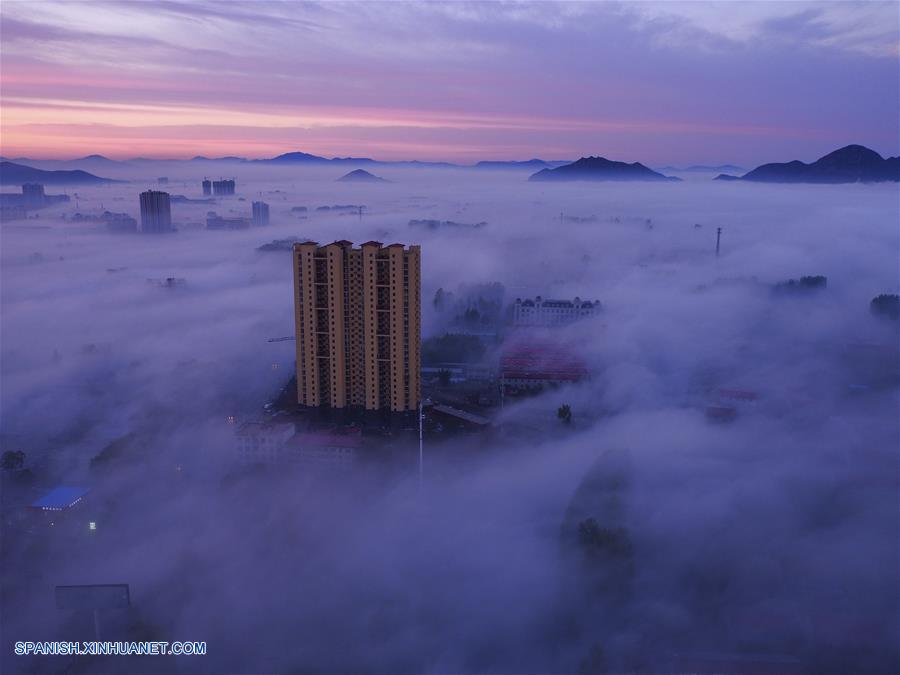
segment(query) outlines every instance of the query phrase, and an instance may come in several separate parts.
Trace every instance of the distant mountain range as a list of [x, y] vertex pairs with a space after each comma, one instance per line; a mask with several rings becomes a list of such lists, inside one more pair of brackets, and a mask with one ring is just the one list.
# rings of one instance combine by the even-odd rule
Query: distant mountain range
[[614, 161], [601, 157], [583, 157], [575, 162], [555, 168], [545, 168], [529, 177], [529, 181], [681, 181], [676, 177], [669, 177], [655, 171], [638, 162], [630, 163]]
[[543, 168], [553, 168], [565, 165], [571, 163], [571, 160], [559, 160], [549, 161], [535, 158], [530, 160], [522, 161], [479, 161], [474, 166], [479, 169], [529, 169], [533, 170]]
[[[188, 161], [197, 162], [243, 162], [247, 160], [239, 157], [233, 156], [228, 156], [217, 158], [210, 158], [203, 156], [196, 156]], [[146, 161], [155, 161], [153, 160], [143, 160]], [[173, 160], [176, 161], [181, 161], [179, 160]]]
[[362, 157], [335, 157], [331, 159], [324, 157], [302, 152], [290, 152], [269, 159], [239, 160], [242, 162], [258, 164], [293, 165], [322, 165], [327, 164], [372, 165], [426, 167], [453, 167], [460, 166], [447, 162], [395, 161], [383, 161]]
[[758, 167], [740, 177], [722, 173], [714, 180], [786, 183], [813, 183], [836, 184], [840, 183], [900, 181], [900, 157], [884, 158], [875, 151], [860, 145], [849, 145], [832, 152], [809, 164], [796, 160], [784, 163], [768, 163]]
[[47, 170], [60, 169], [60, 170], [71, 169], [84, 169], [101, 171], [105, 169], [112, 169], [118, 167], [127, 167], [129, 163], [121, 161], [113, 160], [97, 154], [93, 154], [80, 158], [69, 160], [34, 160], [27, 158], [17, 158], [9, 159], [0, 157], [0, 161], [10, 161], [14, 163], [28, 166], [37, 165], [33, 167]]
[[214, 157], [196, 156], [188, 160], [137, 157], [126, 160], [114, 160], [96, 154], [76, 159], [68, 160], [17, 158], [10, 161], [39, 168], [67, 168], [84, 167], [95, 169], [136, 166], [151, 163], [177, 163], [186, 161], [196, 163], [223, 163], [285, 165], [329, 165], [334, 164], [409, 167], [501, 169], [535, 169], [566, 165], [570, 160], [551, 160], [533, 159], [525, 161], [480, 161], [473, 165], [413, 160], [384, 161], [363, 157], [339, 157], [329, 158], [299, 151], [282, 154], [271, 158], [251, 159], [234, 156]]
[[356, 169], [346, 174], [337, 180], [340, 182], [354, 182], [377, 183], [387, 183], [388, 181], [363, 169]]
[[348, 165], [437, 168], [474, 168], [478, 170], [538, 170], [528, 178], [532, 181], [677, 181], [677, 177], [663, 175], [662, 171], [697, 172], [721, 172], [715, 180], [793, 183], [836, 183], [900, 181], [900, 157], [884, 158], [876, 152], [861, 145], [848, 145], [809, 164], [799, 161], [765, 164], [740, 176], [734, 174], [744, 170], [734, 165], [693, 165], [680, 169], [668, 166], [655, 171], [642, 164], [614, 161], [599, 157], [583, 157], [576, 161], [532, 159], [522, 161], [488, 160], [466, 165], [447, 162], [403, 161], [382, 161], [364, 157], [325, 157], [298, 151], [285, 153], [268, 159], [250, 159], [234, 156], [211, 158], [198, 155], [189, 160], [159, 159], [137, 157], [129, 160], [113, 160], [98, 154], [70, 160], [2, 159], [3, 169], [0, 179], [4, 185], [35, 181], [50, 184], [67, 184], [116, 182], [89, 172], [101, 173], [124, 168], [138, 168], [143, 165], [187, 162], [290, 166], [315, 166]]
[[45, 170], [27, 166], [8, 161], [1, 161], [0, 166], [0, 183], [5, 185], [29, 183], [33, 182], [48, 185], [66, 185], [112, 183], [120, 182], [100, 177], [82, 170]]
[[655, 170], [661, 172], [693, 172], [702, 173], [725, 172], [731, 173], [744, 171], [744, 167], [728, 164], [714, 166], [704, 165], [692, 165], [684, 168], [680, 168], [672, 166], [661, 167]]

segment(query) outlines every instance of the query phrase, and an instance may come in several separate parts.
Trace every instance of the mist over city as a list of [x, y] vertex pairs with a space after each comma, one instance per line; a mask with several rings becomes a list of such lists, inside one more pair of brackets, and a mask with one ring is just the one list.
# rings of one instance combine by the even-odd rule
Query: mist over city
[[[0, 252], [0, 670], [5, 673], [728, 673], [732, 674], [893, 673], [900, 671], [898, 452], [900, 448], [900, 101], [898, 9], [894, 3], [620, 3], [435, 4], [175, 3], [6, 3], [0, 8], [2, 137]], [[528, 69], [566, 100], [561, 112], [528, 91]], [[761, 94], [754, 104], [723, 69], [727, 64]], [[603, 62], [619, 47], [632, 56], [620, 74]], [[676, 95], [662, 72], [683, 67], [685, 90]], [[434, 91], [427, 103], [414, 101], [402, 78]], [[796, 39], [795, 72], [775, 67]], [[806, 73], [822, 77], [793, 92], [789, 81]], [[234, 69], [223, 74], [224, 40], [233, 46]], [[600, 86], [619, 92], [619, 118]], [[357, 37], [372, 33], [369, 57]], [[291, 90], [304, 83], [313, 102]]]

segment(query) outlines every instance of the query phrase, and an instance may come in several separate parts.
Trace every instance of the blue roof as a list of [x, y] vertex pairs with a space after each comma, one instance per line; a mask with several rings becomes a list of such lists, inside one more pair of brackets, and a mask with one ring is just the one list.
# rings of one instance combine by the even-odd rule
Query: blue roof
[[86, 494], [89, 490], [88, 488], [78, 487], [67, 487], [61, 486], [55, 488], [31, 504], [32, 508], [63, 509], [70, 507]]

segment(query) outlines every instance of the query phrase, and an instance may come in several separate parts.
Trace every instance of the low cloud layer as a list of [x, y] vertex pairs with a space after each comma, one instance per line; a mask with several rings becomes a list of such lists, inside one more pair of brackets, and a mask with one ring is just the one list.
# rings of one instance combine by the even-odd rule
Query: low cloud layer
[[[25, 450], [39, 485], [90, 484], [99, 538], [18, 534], [3, 563], [3, 672], [64, 672], [68, 661], [14, 658], [11, 644], [20, 639], [90, 639], [92, 624], [53, 607], [54, 584], [129, 583], [143, 639], [208, 640], [209, 656], [186, 663], [93, 660], [79, 672], [359, 672], [668, 672], [687, 654], [774, 655], [809, 672], [891, 672], [897, 670], [897, 324], [871, 315], [868, 302], [878, 293], [897, 293], [898, 210], [896, 185], [781, 186], [716, 183], [705, 176], [674, 184], [534, 184], [521, 172], [378, 168], [388, 184], [335, 183], [346, 170], [172, 164], [120, 171], [133, 183], [77, 189], [77, 201], [40, 211], [40, 218], [2, 224], [2, 448]], [[438, 441], [426, 446], [425, 482], [418, 484], [415, 464], [370, 462], [347, 476], [244, 471], [234, 464], [231, 417], [253, 419], [286, 381], [293, 367], [293, 343], [266, 341], [293, 332], [290, 255], [255, 248], [287, 236], [422, 244], [423, 338], [442, 333], [448, 320], [431, 302], [438, 288], [456, 292], [461, 284], [503, 283], [506, 304], [518, 297], [598, 298], [602, 314], [560, 330], [592, 370], [591, 380], [506, 405], [495, 436]], [[137, 193], [167, 174], [169, 192], [199, 198], [201, 175], [237, 175], [238, 195], [215, 204], [173, 204], [178, 233], [164, 236], [115, 235], [70, 219], [73, 212], [137, 211]], [[249, 215], [251, 198], [271, 204], [272, 226], [232, 232], [196, 228], [211, 208], [223, 215]], [[732, 423], [712, 423], [704, 413], [712, 390], [756, 391]], [[806, 296], [775, 293], [775, 283], [808, 275], [826, 275], [827, 289]], [[90, 460], [117, 438], [127, 447], [119, 464], [91, 469]], [[478, 228], [410, 228], [414, 218], [488, 224]], [[316, 206], [365, 204], [363, 215], [316, 212]], [[563, 402], [572, 406], [572, 425], [555, 419]], [[168, 277], [186, 279], [174, 289], [147, 282]], [[592, 518], [612, 536], [579, 527]], [[716, 228], [722, 227], [721, 255], [715, 256]], [[309, 207], [304, 220], [291, 207]]]

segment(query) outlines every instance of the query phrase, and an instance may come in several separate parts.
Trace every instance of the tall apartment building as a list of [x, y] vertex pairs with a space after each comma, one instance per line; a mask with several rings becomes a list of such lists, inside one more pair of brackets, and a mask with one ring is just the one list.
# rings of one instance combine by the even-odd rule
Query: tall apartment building
[[369, 241], [356, 248], [346, 240], [323, 246], [310, 242], [293, 244], [298, 403], [307, 406], [327, 406], [335, 408], [361, 407], [370, 410], [410, 411], [416, 409], [420, 401], [420, 246], [384, 245], [379, 242]]
[[210, 196], [212, 193], [212, 182], [208, 179], [204, 179], [202, 182], [202, 190], [204, 196]]
[[214, 195], [235, 195], [235, 181], [232, 179], [222, 179], [217, 181], [212, 181], [212, 190]]
[[156, 233], [172, 231], [171, 218], [170, 195], [165, 192], [150, 190], [140, 193], [141, 223], [141, 231], [147, 233]]
[[269, 206], [267, 203], [260, 201], [254, 201], [252, 204], [252, 221], [253, 225], [260, 226], [269, 224]]

